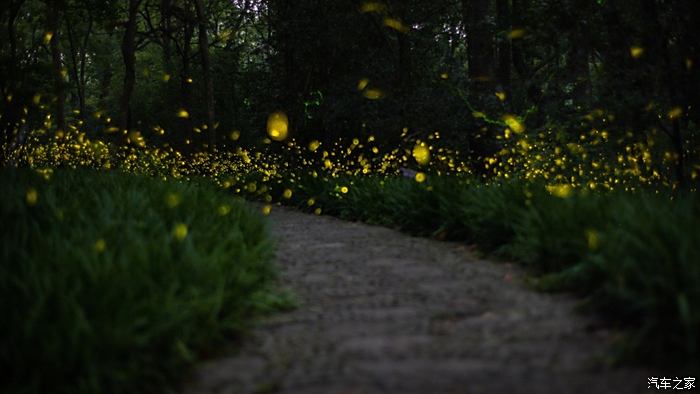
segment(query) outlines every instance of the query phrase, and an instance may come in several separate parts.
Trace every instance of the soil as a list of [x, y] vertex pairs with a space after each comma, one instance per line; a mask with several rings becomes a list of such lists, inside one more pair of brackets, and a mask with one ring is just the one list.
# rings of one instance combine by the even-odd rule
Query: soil
[[293, 291], [300, 301], [300, 307], [290, 312], [275, 314], [261, 321], [236, 352], [201, 364], [184, 390], [187, 394], [260, 393], [356, 394], [391, 393], [646, 393], [648, 371], [632, 368], [610, 368], [608, 364], [610, 346], [616, 334], [595, 318], [576, 312], [578, 300], [571, 296], [540, 293], [529, 288], [519, 267], [507, 263], [482, 260], [466, 246], [413, 237], [385, 228], [343, 221], [329, 217], [309, 215], [283, 208], [275, 208], [269, 217], [278, 243], [278, 264], [282, 273], [282, 284]]

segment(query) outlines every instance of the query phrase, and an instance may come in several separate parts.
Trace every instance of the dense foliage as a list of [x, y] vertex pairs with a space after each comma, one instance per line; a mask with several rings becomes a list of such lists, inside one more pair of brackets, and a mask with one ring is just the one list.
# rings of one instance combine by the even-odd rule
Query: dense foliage
[[225, 335], [239, 334], [250, 322], [251, 316], [285, 305], [287, 300], [272, 292], [272, 247], [263, 218], [238, 201], [205, 184], [162, 182], [144, 177], [87, 171], [44, 171], [39, 174], [7, 169], [0, 173], [3, 190], [0, 200], [0, 301], [4, 321], [0, 329], [0, 365], [6, 377], [0, 384], [0, 391], [20, 393], [86, 393], [161, 392], [177, 386], [185, 366], [190, 365], [204, 351], [212, 351]]

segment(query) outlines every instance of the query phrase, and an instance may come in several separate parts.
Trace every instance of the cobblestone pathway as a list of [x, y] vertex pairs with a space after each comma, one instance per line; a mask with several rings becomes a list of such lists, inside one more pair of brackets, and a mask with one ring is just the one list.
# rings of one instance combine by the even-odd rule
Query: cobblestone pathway
[[575, 302], [565, 296], [537, 293], [524, 286], [517, 267], [478, 259], [463, 246], [407, 236], [388, 229], [304, 214], [284, 209], [275, 209], [270, 217], [279, 244], [278, 262], [282, 270], [284, 283], [296, 293], [302, 303], [300, 309], [270, 317], [261, 323], [236, 354], [206, 362], [197, 369], [184, 393], [308, 393], [312, 394], [419, 393], [634, 393], [647, 391], [647, 373], [634, 369], [608, 370], [598, 362], [612, 336], [591, 318], [574, 313]]

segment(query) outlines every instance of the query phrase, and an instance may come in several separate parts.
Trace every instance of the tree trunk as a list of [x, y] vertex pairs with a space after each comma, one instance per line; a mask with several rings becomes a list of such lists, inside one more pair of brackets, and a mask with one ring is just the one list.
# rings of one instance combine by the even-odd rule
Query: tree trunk
[[[0, 92], [7, 93], [14, 92], [22, 88], [20, 80], [17, 55], [16, 22], [20, 12], [21, 7], [24, 1], [17, 2], [11, 2], [7, 10], [8, 12], [6, 30], [7, 28], [8, 43], [10, 48], [9, 59], [7, 66], [7, 75], [0, 76]], [[18, 131], [20, 114], [22, 104], [20, 100], [14, 100], [10, 102], [5, 101], [3, 96], [2, 114], [0, 114], [0, 144], [3, 146], [14, 146], [14, 144], [19, 138], [20, 131]], [[0, 166], [6, 162], [4, 154], [7, 153], [5, 149], [0, 149]]]
[[463, 16], [467, 33], [468, 67], [468, 75], [476, 94], [484, 94], [492, 90], [493, 82], [493, 66], [494, 62], [493, 39], [494, 37], [489, 6], [489, 0], [462, 0], [463, 10]]
[[109, 96], [111, 83], [112, 79], [113, 73], [111, 66], [106, 66], [100, 73], [100, 86], [99, 91], [98, 102], [99, 110], [103, 111], [107, 109], [107, 97]]
[[52, 61], [52, 71], [54, 82], [54, 93], [56, 98], [55, 109], [55, 115], [57, 130], [66, 130], [65, 111], [65, 103], [66, 97], [62, 63], [61, 60], [61, 52], [59, 42], [59, 29], [61, 14], [63, 10], [63, 4], [61, 0], [50, 0], [47, 4], [47, 24], [48, 30], [52, 35], [49, 43]]
[[284, 0], [275, 0], [272, 4], [272, 23], [275, 45], [280, 54], [281, 62], [280, 72], [282, 75], [279, 87], [281, 88], [280, 97], [281, 106], [286, 111], [291, 124], [295, 126], [297, 119], [303, 119], [303, 116], [297, 116], [298, 113], [302, 112], [297, 109], [299, 105], [298, 94], [301, 89], [299, 78], [300, 68], [295, 57], [295, 47], [294, 43], [296, 35], [294, 31], [294, 24], [290, 22], [299, 16], [300, 13], [291, 2]]
[[87, 53], [87, 47], [92, 30], [93, 20], [92, 15], [89, 15], [87, 29], [83, 38], [82, 43], [78, 46], [75, 35], [72, 28], [72, 23], [68, 22], [67, 25], [67, 29], [71, 54], [72, 72], [79, 103], [80, 117], [85, 120], [86, 104], [86, 73], [85, 73]]
[[[494, 90], [494, 80], [493, 76], [494, 70], [494, 35], [491, 21], [490, 0], [462, 0], [462, 6], [463, 18], [467, 36], [467, 46], [468, 74], [470, 82], [469, 102], [473, 105], [472, 110], [487, 111], [495, 101]], [[497, 145], [493, 139], [481, 133], [487, 128], [483, 126], [482, 132], [473, 132], [466, 135], [469, 150], [472, 161], [471, 165], [478, 171], [485, 170], [482, 165], [482, 159], [489, 156], [497, 149]]]
[[210, 138], [210, 148], [213, 148], [216, 142], [215, 112], [214, 93], [213, 82], [211, 74], [211, 69], [209, 49], [209, 43], [207, 31], [207, 16], [204, 7], [203, 0], [194, 0], [195, 9], [198, 22], [198, 30], [199, 52], [202, 63], [202, 69], [205, 86], [205, 101], [207, 126]]
[[[191, 53], [191, 42], [194, 28], [188, 16], [190, 11], [185, 10], [184, 31], [183, 43], [181, 55], [180, 86], [180, 103], [182, 108], [189, 112], [192, 110], [191, 106], [192, 102], [191, 93], [191, 81], [190, 83], [191, 73], [190, 61]], [[193, 128], [192, 120], [191, 117], [182, 118], [184, 132], [191, 132]]]
[[160, 25], [162, 45], [163, 49], [164, 67], [166, 73], [172, 77], [173, 73], [172, 53], [171, 44], [172, 23], [171, 19], [172, 15], [171, 9], [172, 5], [172, 0], [161, 0], [160, 6], [161, 18]]
[[[529, 75], [529, 68], [526, 61], [522, 45], [522, 40], [518, 39], [519, 40], [511, 41], [513, 66], [518, 75], [521, 79], [527, 78]], [[523, 4], [524, 0], [512, 0], [512, 10], [511, 14], [512, 24], [512, 28], [516, 28], [520, 29], [524, 28], [522, 20], [522, 15], [528, 4]]]
[[509, 0], [497, 0], [497, 21], [499, 34], [498, 45], [498, 63], [496, 72], [498, 84], [506, 92], [510, 93], [511, 81], [511, 65], [512, 61], [511, 44], [511, 40], [508, 36], [512, 28], [511, 21], [511, 10]]
[[[683, 107], [681, 104], [681, 88], [679, 79], [682, 74], [678, 69], [677, 64], [680, 62], [672, 58], [672, 53], [669, 47], [669, 34], [660, 19], [656, 0], [643, 0], [643, 9], [650, 20], [651, 26], [649, 40], [652, 46], [652, 49], [659, 58], [660, 64], [665, 72], [660, 84], [666, 90], [671, 107]], [[674, 169], [678, 188], [682, 189], [686, 187], [685, 170], [685, 149], [682, 136], [681, 117], [676, 115], [671, 121], [671, 131], [670, 136], [675, 152], [676, 157]]]
[[[10, 54], [11, 64], [9, 64], [10, 70], [14, 70], [16, 60], [17, 44], [16, 29], [15, 22], [19, 14], [20, 9], [24, 2], [24, 0], [15, 2], [11, 2], [8, 8], [8, 13], [7, 30], [8, 38], [10, 49]], [[14, 75], [13, 73], [10, 75]]]
[[119, 126], [120, 130], [129, 130], [132, 126], [130, 103], [134, 88], [136, 78], [135, 73], [136, 31], [137, 27], [136, 23], [138, 8], [141, 0], [129, 0], [127, 15], [127, 20], [125, 24], [125, 30], [121, 45], [121, 49], [124, 66], [124, 77], [122, 93], [120, 101], [119, 122]]
[[588, 105], [590, 93], [589, 51], [587, 43], [581, 42], [584, 38], [580, 36], [573, 36], [570, 43], [570, 48], [566, 57], [566, 67], [568, 75], [571, 79], [572, 89], [569, 93], [575, 107]]
[[571, 4], [577, 12], [572, 12], [567, 15], [566, 23], [572, 27], [569, 29], [568, 38], [569, 49], [566, 55], [566, 69], [571, 89], [568, 93], [568, 97], [570, 98], [575, 109], [588, 105], [591, 97], [591, 82], [589, 64], [591, 50], [590, 39], [590, 35], [580, 17], [581, 13], [585, 15], [596, 12], [592, 8], [592, 3], [588, 0], [576, 0]]
[[[162, 102], [162, 106], [172, 113], [179, 105], [177, 78], [177, 72], [176, 59], [173, 51], [179, 49], [177, 41], [172, 39], [175, 33], [177, 24], [174, 21], [174, 17], [177, 13], [172, 0], [160, 0], [160, 14], [159, 31], [162, 49], [165, 84], [163, 87], [164, 96]], [[164, 124], [167, 128], [176, 126], [169, 122]]]

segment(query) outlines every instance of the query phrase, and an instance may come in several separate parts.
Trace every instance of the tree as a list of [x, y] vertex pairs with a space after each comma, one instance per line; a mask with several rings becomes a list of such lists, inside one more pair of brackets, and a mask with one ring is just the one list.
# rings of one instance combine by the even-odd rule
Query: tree
[[[21, 116], [21, 109], [24, 104], [21, 93], [24, 87], [22, 85], [23, 73], [19, 64], [17, 30], [17, 25], [24, 0], [11, 1], [9, 5], [1, 11], [2, 21], [5, 22], [2, 31], [7, 33], [7, 38], [0, 40], [3, 42], [0, 73], [0, 89], [3, 97], [1, 101], [3, 110], [0, 119], [0, 132], [2, 136], [0, 143], [3, 147], [11, 144], [13, 148], [23, 136], [18, 130]], [[0, 149], [0, 163], [5, 163], [5, 149]], [[5, 48], [5, 42], [10, 48]], [[13, 97], [9, 101], [7, 97]], [[19, 134], [15, 138], [15, 133]]]
[[206, 123], [210, 138], [210, 146], [213, 147], [216, 142], [216, 136], [215, 109], [213, 82], [211, 72], [211, 64], [209, 50], [209, 42], [207, 30], [208, 19], [203, 2], [203, 0], [194, 0], [195, 7], [198, 25], [198, 30], [199, 52], [202, 63], [202, 72], [205, 88], [205, 101]]
[[129, 0], [127, 8], [127, 18], [124, 24], [124, 32], [121, 45], [121, 50], [124, 67], [124, 77], [119, 110], [119, 130], [128, 130], [132, 128], [133, 122], [130, 105], [131, 99], [136, 81], [136, 68], [135, 63], [137, 23], [138, 10], [142, 0]]
[[[89, 41], [93, 33], [94, 21], [94, 13], [89, 4], [85, 4], [77, 3], [66, 12], [65, 18], [65, 24], [70, 52], [69, 55], [70, 72], [75, 86], [75, 90], [78, 100], [78, 106], [80, 113], [80, 117], [84, 119], [86, 114], [87, 74], [86, 70], [87, 64]], [[87, 20], [86, 24], [81, 24], [83, 18]], [[82, 32], [78, 29], [82, 27]]]
[[493, 50], [494, 38], [493, 26], [489, 0], [462, 0], [464, 22], [467, 35], [468, 67], [468, 73], [475, 95], [483, 95], [493, 91], [494, 71], [494, 52]]
[[65, 80], [65, 71], [62, 61], [62, 55], [60, 45], [60, 23], [65, 7], [63, 0], [48, 0], [46, 3], [46, 19], [47, 31], [52, 62], [52, 70], [54, 82], [54, 93], [56, 100], [54, 113], [58, 130], [66, 130], [65, 105], [66, 97]]
[[497, 14], [498, 42], [497, 47], [498, 59], [496, 73], [496, 78], [502, 90], [510, 95], [511, 75], [511, 69], [512, 59], [510, 34], [512, 29], [511, 22], [511, 6], [509, 0], [497, 0], [496, 4], [497, 8]]

